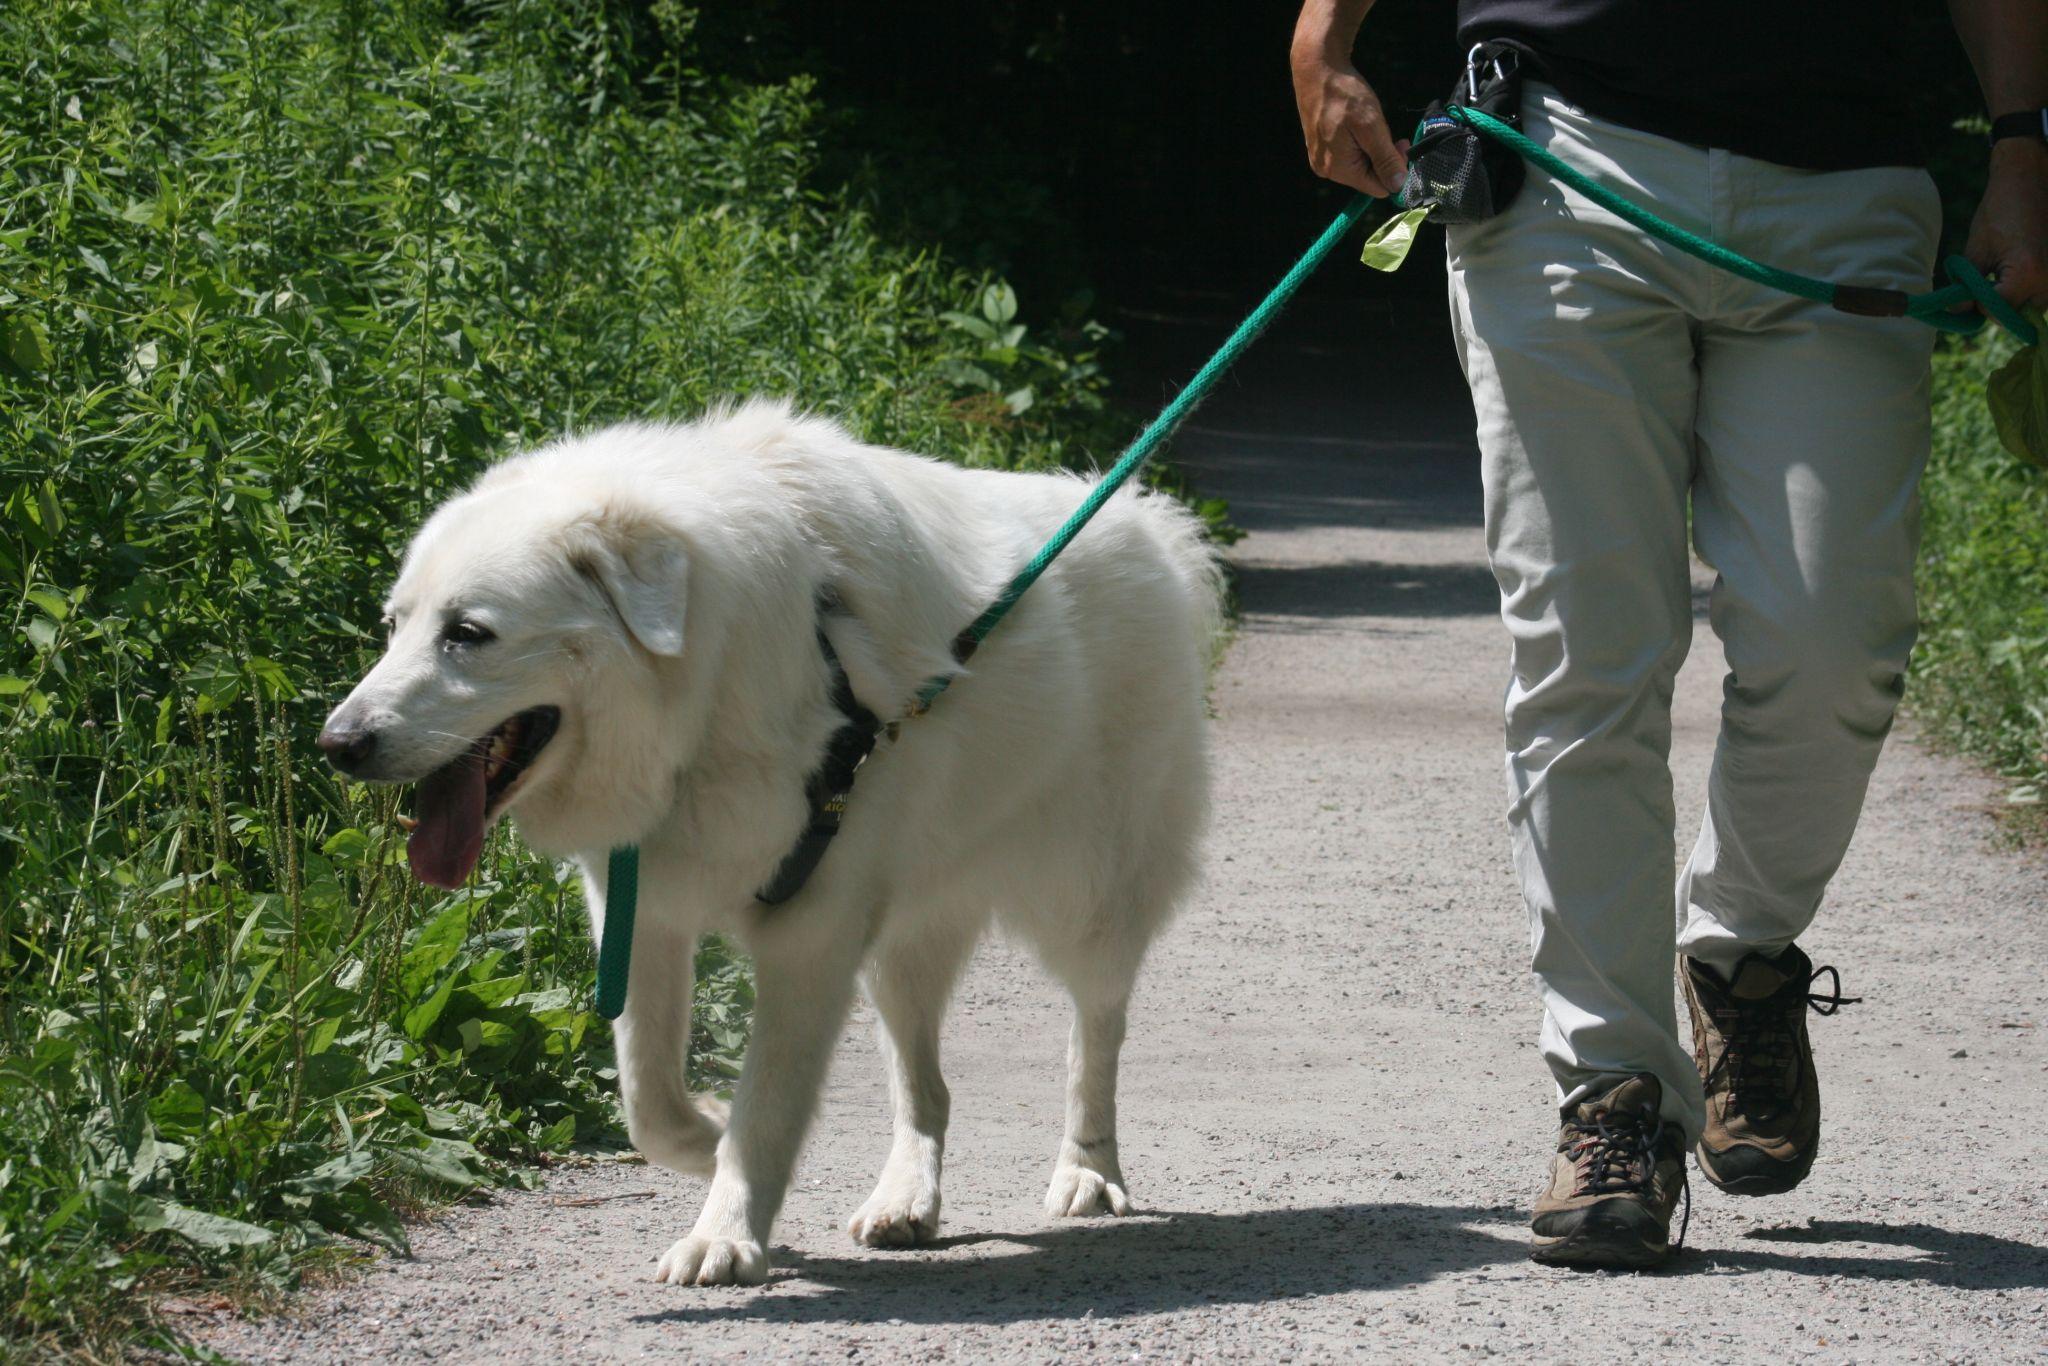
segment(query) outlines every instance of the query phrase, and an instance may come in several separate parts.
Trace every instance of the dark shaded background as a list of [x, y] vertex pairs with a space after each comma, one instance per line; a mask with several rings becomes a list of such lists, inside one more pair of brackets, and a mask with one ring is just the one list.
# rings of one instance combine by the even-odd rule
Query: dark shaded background
[[[748, 54], [758, 76], [816, 73], [827, 104], [863, 121], [848, 147], [867, 147], [869, 163], [840, 168], [851, 177], [869, 176], [908, 225], [1009, 274], [1027, 296], [1091, 285], [1112, 306], [1194, 286], [1228, 290], [1250, 302], [1349, 195], [1314, 178], [1305, 165], [1287, 72], [1287, 49], [1296, 7], [1290, 0], [1168, 4], [1147, 0], [1088, 4], [1056, 0], [906, 0], [863, 6], [838, 0], [769, 0], [703, 11], [700, 30], [707, 52]], [[1450, 0], [1384, 0], [1367, 19], [1357, 57], [1399, 128], [1452, 83], [1459, 66]], [[1980, 110], [1974, 85], [1942, 6], [1929, 2], [1903, 45], [1918, 56], [1919, 78], [1897, 96], [1937, 129]], [[1391, 293], [1433, 306], [1442, 298], [1439, 240], [1433, 232], [1401, 274], [1390, 279], [1333, 264], [1315, 282], [1320, 294]], [[1935, 161], [1957, 223], [1964, 220], [1983, 158], [1981, 141], [1952, 133]]]

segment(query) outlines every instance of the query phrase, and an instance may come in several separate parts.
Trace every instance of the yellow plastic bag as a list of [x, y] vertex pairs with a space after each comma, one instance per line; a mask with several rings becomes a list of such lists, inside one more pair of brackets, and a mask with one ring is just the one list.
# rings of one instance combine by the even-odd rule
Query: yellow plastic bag
[[1431, 211], [1430, 205], [1397, 214], [1384, 222], [1367, 238], [1360, 259], [1364, 265], [1383, 272], [1394, 272], [1403, 264], [1411, 249], [1421, 225]]

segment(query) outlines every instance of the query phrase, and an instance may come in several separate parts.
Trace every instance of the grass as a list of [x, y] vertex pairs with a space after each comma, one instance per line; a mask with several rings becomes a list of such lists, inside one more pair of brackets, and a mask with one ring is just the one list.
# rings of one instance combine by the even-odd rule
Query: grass
[[[375, 602], [418, 515], [510, 446], [621, 416], [688, 415], [724, 395], [792, 394], [869, 436], [985, 466], [1042, 467], [1104, 453], [1096, 326], [1077, 315], [1030, 323], [1009, 286], [883, 239], [856, 195], [820, 184], [820, 113], [806, 81], [749, 85], [702, 70], [687, 8], [565, 0], [373, 4], [365, 0], [18, 0], [0, 16], [0, 431], [0, 1329], [14, 1352], [107, 1355], [172, 1332], [155, 1318], [154, 1295], [202, 1283], [282, 1287], [314, 1259], [404, 1240], [403, 1209], [511, 1179], [578, 1145], [619, 1138], [607, 1031], [587, 1008], [593, 959], [575, 885], [498, 834], [470, 888], [430, 895], [405, 876], [396, 798], [338, 785], [307, 754], [322, 712], [371, 655]], [[744, 1042], [746, 968], [714, 941], [700, 957], [700, 1071], [714, 1085]]]
[[1998, 441], [1984, 397], [1985, 380], [2014, 350], [2011, 340], [1989, 328], [1978, 340], [1944, 343], [1936, 358], [1935, 442], [1923, 490], [1926, 536], [1919, 577], [1924, 625], [1913, 668], [1911, 699], [1933, 734], [1993, 768], [2003, 779], [2006, 823], [2022, 840], [2048, 839], [2048, 471], [2010, 456]]

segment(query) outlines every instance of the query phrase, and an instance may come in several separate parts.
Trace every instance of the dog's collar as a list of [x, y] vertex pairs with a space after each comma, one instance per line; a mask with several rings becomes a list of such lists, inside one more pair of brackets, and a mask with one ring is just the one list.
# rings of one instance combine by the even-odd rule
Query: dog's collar
[[843, 720], [827, 742], [823, 757], [805, 781], [810, 817], [796, 844], [784, 857], [767, 883], [756, 892], [756, 900], [771, 907], [790, 900], [803, 889], [837, 834], [858, 770], [870, 755], [885, 727], [854, 695], [847, 672], [823, 628], [822, 618], [840, 607], [835, 594], [821, 598], [817, 642], [829, 672], [829, 698]]

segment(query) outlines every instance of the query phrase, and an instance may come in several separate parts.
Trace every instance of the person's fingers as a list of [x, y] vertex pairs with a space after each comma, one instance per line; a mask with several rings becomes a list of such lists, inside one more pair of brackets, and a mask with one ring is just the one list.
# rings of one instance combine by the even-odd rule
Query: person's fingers
[[1407, 170], [1404, 145], [1397, 144], [1376, 101], [1366, 101], [1354, 104], [1346, 120], [1346, 128], [1370, 164], [1372, 172], [1388, 194], [1405, 180]]
[[1315, 173], [1324, 178], [1376, 197], [1384, 197], [1388, 192], [1378, 181], [1368, 160], [1348, 135], [1340, 131], [1311, 144], [1309, 160]]
[[2017, 249], [2007, 254], [1997, 265], [1994, 287], [1999, 295], [2016, 307], [2048, 307], [2048, 269], [2037, 254]]

